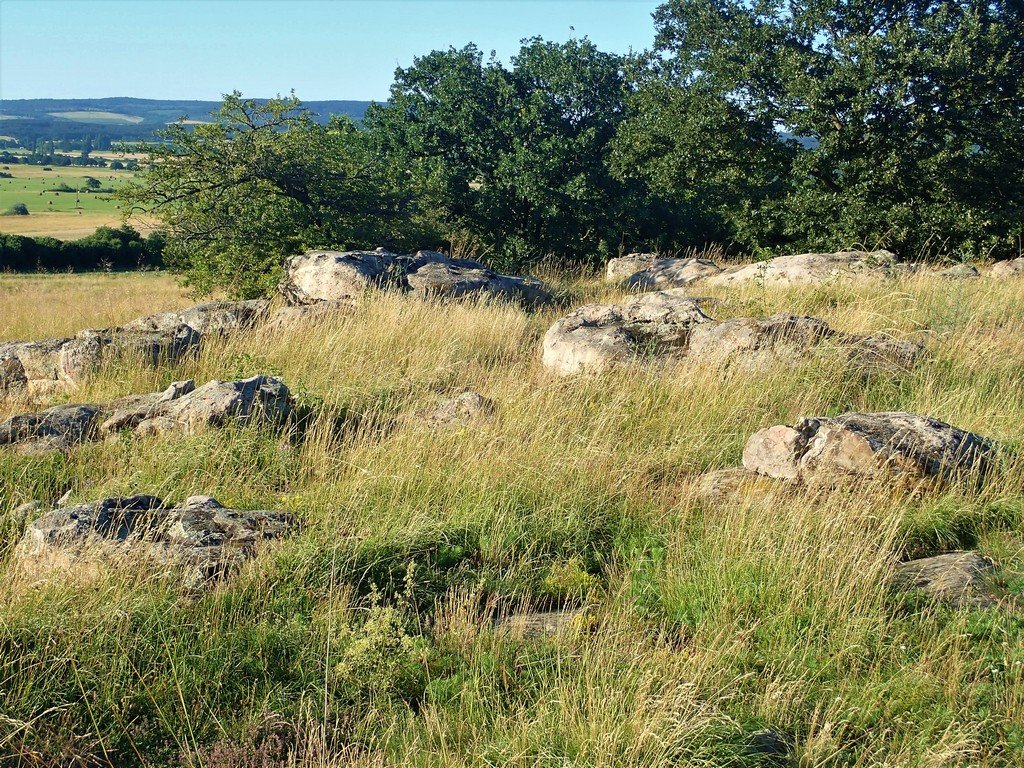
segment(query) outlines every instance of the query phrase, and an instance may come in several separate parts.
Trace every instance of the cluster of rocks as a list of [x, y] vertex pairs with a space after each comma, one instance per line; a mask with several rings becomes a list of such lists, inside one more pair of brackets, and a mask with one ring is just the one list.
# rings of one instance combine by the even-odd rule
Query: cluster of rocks
[[[795, 426], [777, 425], [754, 432], [743, 449], [743, 467], [707, 473], [699, 478], [695, 490], [709, 502], [749, 489], [763, 480], [824, 486], [861, 482], [881, 483], [887, 487], [915, 486], [923, 482], [982, 477], [993, 461], [996, 447], [991, 440], [932, 418], [904, 412], [848, 413], [837, 416], [801, 419]], [[956, 607], [982, 607], [995, 604], [999, 599], [990, 582], [995, 565], [977, 553], [957, 551], [900, 563], [896, 566], [895, 587], [907, 590], [919, 590], [929, 597]]]
[[467, 259], [455, 259], [434, 251], [420, 251], [411, 255], [399, 255], [381, 248], [374, 251], [313, 251], [292, 257], [287, 264], [287, 277], [279, 289], [290, 305], [313, 305], [323, 302], [340, 302], [358, 298], [369, 292], [390, 290], [427, 298], [490, 297], [517, 301], [531, 306], [547, 302], [552, 296], [541, 282], [527, 278], [499, 274], [481, 263]]
[[220, 301], [203, 304], [179, 311], [161, 313], [142, 317], [115, 328], [82, 330], [76, 337], [26, 342], [0, 343], [0, 397], [37, 399], [75, 388], [110, 355], [137, 357], [150, 364], [181, 359], [184, 355], [196, 352], [205, 338], [250, 328], [265, 317], [269, 304], [266, 300], [236, 302]]
[[253, 555], [261, 543], [284, 536], [296, 527], [291, 514], [273, 511], [228, 509], [209, 496], [192, 496], [179, 506], [168, 506], [158, 497], [140, 495], [123, 498], [109, 498], [94, 502], [64, 507], [47, 512], [29, 524], [17, 551], [22, 562], [46, 567], [79, 566], [85, 559], [143, 562], [151, 569], [162, 570], [172, 567], [182, 569], [186, 585], [197, 585], [232, 571]]
[[662, 360], [686, 357], [699, 363], [717, 363], [739, 359], [754, 363], [767, 357], [803, 356], [825, 341], [845, 348], [853, 361], [870, 365], [906, 368], [915, 362], [923, 348], [915, 342], [876, 335], [870, 336], [846, 334], [833, 329], [823, 321], [812, 317], [778, 314], [765, 318], [748, 317], [717, 321], [704, 313], [705, 300], [688, 297], [683, 288], [640, 294], [620, 304], [583, 306], [556, 322], [543, 338], [542, 362], [547, 368], [563, 376], [604, 371], [639, 360], [652, 358]]
[[193, 379], [174, 383], [164, 391], [126, 397], [105, 404], [79, 404], [61, 405], [40, 411], [13, 416], [0, 424], [0, 446], [13, 446], [26, 453], [66, 450], [76, 445], [126, 430], [138, 435], [151, 435], [177, 431], [190, 432], [202, 427], [219, 427], [231, 420], [241, 422], [283, 423], [294, 413], [294, 406], [289, 390], [280, 378], [256, 375], [247, 379], [231, 381], [213, 380], [197, 388]]
[[[820, 285], [855, 278], [891, 278], [923, 271], [923, 265], [899, 262], [894, 254], [885, 250], [870, 251], [850, 250], [831, 253], [807, 253], [782, 256], [760, 262], [726, 269], [705, 258], [665, 258], [651, 253], [637, 253], [609, 260], [606, 270], [606, 281], [639, 291], [686, 287], [699, 282], [702, 287], [733, 286], [747, 284], [771, 286]], [[1024, 275], [1024, 257], [1018, 259], [998, 262], [987, 272], [990, 277], [1001, 278]], [[939, 277], [958, 279], [981, 277], [982, 273], [971, 264], [959, 264], [936, 271]]]

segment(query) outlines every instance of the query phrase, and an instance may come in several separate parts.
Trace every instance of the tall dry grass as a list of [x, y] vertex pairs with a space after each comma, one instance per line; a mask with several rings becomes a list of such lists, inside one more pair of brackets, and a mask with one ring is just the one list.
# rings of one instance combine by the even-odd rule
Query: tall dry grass
[[[1019, 447], [1024, 422], [1024, 282], [943, 281], [927, 276], [801, 290], [717, 289], [716, 317], [784, 312], [817, 315], [845, 332], [886, 332], [927, 343], [927, 359], [909, 372], [864, 375], [832, 353], [755, 370], [689, 361], [568, 380], [552, 377], [539, 363], [540, 336], [565, 307], [530, 314], [510, 305], [430, 304], [392, 295], [374, 297], [348, 316], [210, 343], [198, 359], [156, 369], [112, 363], [74, 396], [82, 401], [154, 390], [180, 379], [280, 374], [314, 416], [302, 435], [246, 429], [85, 446], [65, 457], [0, 457], [0, 752], [29, 764], [719, 766], [768, 764], [751, 746], [752, 734], [766, 727], [793, 740], [791, 764], [832, 766], [1010, 766], [1024, 762], [1021, 615], [1010, 606], [961, 614], [898, 594], [888, 585], [897, 560], [910, 556], [975, 546], [1000, 561], [1007, 590], [1020, 594], [1024, 505], [1020, 461], [1010, 458], [983, 488], [956, 487], [911, 496], [883, 485], [828, 493], [756, 485], [747, 494], [712, 502], [694, 492], [699, 472], [737, 465], [744, 439], [763, 425], [849, 410], [915, 410]], [[85, 583], [16, 575], [14, 505], [70, 492], [76, 500], [151, 492], [171, 500], [202, 492], [234, 505], [292, 509], [304, 523], [300, 535], [266, 551], [233, 580], [205, 595], [186, 593], [170, 579], [115, 568]], [[110, 324], [185, 301], [162, 276], [47, 280], [76, 308], [72, 317], [40, 315], [39, 302], [5, 302], [0, 326], [39, 336]], [[496, 420], [461, 430], [430, 432], [403, 417], [443, 397], [479, 390], [498, 404]], [[573, 632], [550, 641], [506, 637], [492, 618], [517, 607], [585, 606], [585, 617]], [[615, 300], [623, 294], [584, 276], [562, 280], [570, 302]]]

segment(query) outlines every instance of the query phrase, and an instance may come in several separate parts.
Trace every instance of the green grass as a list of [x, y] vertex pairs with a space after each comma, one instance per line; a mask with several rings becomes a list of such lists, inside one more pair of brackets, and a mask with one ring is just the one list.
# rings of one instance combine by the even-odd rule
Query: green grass
[[[118, 204], [109, 192], [58, 192], [54, 190], [64, 186], [79, 190], [85, 187], [85, 177], [95, 178], [101, 182], [101, 190], [117, 189], [133, 177], [132, 173], [101, 168], [66, 168], [54, 167], [52, 171], [44, 171], [39, 167], [12, 165], [7, 172], [13, 175], [11, 179], [0, 178], [0, 210], [6, 210], [15, 203], [22, 202], [29, 208], [30, 214], [55, 213], [75, 214], [79, 211], [86, 213], [104, 213], [115, 214], [119, 212]], [[4, 231], [4, 222], [0, 219], [0, 231]]]
[[[952, 487], [914, 496], [876, 486], [829, 493], [762, 486], [741, 497], [709, 503], [695, 494], [692, 473], [737, 464], [745, 437], [761, 426], [852, 409], [904, 409], [926, 413], [1019, 447], [1024, 419], [1024, 281], [950, 283], [923, 276], [906, 281], [809, 290], [719, 289], [716, 317], [782, 311], [815, 313], [846, 332], [887, 331], [903, 337], [929, 328], [927, 361], [906, 374], [865, 376], [832, 357], [745, 371], [680, 364], [563, 381], [547, 374], [538, 364], [539, 337], [564, 308], [530, 314], [506, 305], [440, 304], [377, 296], [350, 315], [273, 334], [256, 332], [209, 345], [199, 359], [155, 370], [113, 363], [72, 397], [87, 402], [161, 388], [173, 380], [279, 373], [316, 415], [303, 434], [244, 428], [134, 441], [126, 436], [50, 457], [0, 453], [0, 764], [245, 767], [266, 765], [367, 766], [914, 766], [1006, 767], [1024, 765], [1024, 614], [1011, 602], [984, 610], [954, 611], [889, 588], [896, 561], [962, 547], [976, 548], [1001, 563], [1001, 584], [1019, 600], [1024, 596], [1024, 478], [1016, 457], [980, 487]], [[21, 566], [12, 552], [26, 521], [12, 511], [28, 499], [53, 500], [70, 491], [75, 501], [147, 492], [175, 501], [203, 492], [231, 505], [292, 510], [302, 522], [301, 533], [265, 550], [230, 581], [202, 594], [130, 566], [113, 564], [59, 577]], [[146, 305], [184, 303], [163, 277], [54, 278], [0, 279], [0, 328], [27, 329], [43, 311], [48, 335], [110, 323], [110, 297], [131, 293], [124, 321]], [[498, 402], [495, 422], [437, 434], [402, 422], [403, 415], [470, 387]], [[512, 609], [585, 608], [585, 618], [562, 638], [523, 639], [496, 632], [493, 619]], [[792, 759], [774, 763], [749, 748], [752, 733], [772, 727], [794, 739]], [[595, 281], [560, 280], [575, 303], [621, 296]], [[74, 316], [40, 308], [48, 280]]]
[[105, 111], [87, 110], [89, 111], [69, 111], [48, 113], [52, 116], [76, 122], [99, 124], [110, 124], [117, 125], [142, 123], [144, 118], [137, 116]]

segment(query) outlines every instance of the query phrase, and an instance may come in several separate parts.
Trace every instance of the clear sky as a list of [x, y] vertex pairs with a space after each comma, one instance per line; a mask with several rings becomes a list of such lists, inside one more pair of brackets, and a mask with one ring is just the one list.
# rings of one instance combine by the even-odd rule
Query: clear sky
[[0, 99], [31, 98], [87, 98], [116, 96], [218, 100], [222, 93], [237, 89], [249, 96], [270, 96], [294, 91], [303, 100], [344, 99], [385, 100], [396, 66], [408, 66], [416, 55], [473, 41], [486, 53], [495, 50], [504, 60], [518, 49], [519, 39], [536, 35], [555, 41], [587, 36], [603, 50], [622, 53], [649, 47], [654, 35], [651, 13], [659, 3], [651, 0], [0, 0]]

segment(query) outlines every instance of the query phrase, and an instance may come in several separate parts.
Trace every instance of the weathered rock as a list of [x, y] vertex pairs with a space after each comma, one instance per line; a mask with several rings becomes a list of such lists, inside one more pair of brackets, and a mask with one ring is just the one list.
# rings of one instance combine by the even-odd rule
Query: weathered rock
[[979, 278], [981, 275], [977, 268], [970, 264], [962, 263], [941, 270], [936, 274], [940, 277], [950, 279], [966, 279]]
[[421, 251], [413, 255], [398, 255], [379, 248], [375, 251], [313, 251], [290, 258], [287, 267], [287, 277], [280, 289], [289, 303], [299, 305], [358, 298], [370, 290], [393, 290], [412, 293], [422, 297], [455, 298], [470, 296], [495, 297], [535, 304], [549, 300], [550, 294], [540, 282], [524, 278], [500, 275], [479, 262], [462, 259], [453, 259], [437, 252]]
[[298, 325], [313, 323], [329, 322], [352, 312], [356, 305], [355, 300], [346, 299], [333, 301], [323, 301], [312, 304], [302, 304], [281, 307], [272, 313], [264, 325], [268, 330], [279, 330]]
[[691, 356], [700, 360], [731, 357], [740, 354], [748, 354], [769, 350], [776, 354], [782, 346], [801, 353], [825, 339], [836, 336], [835, 332], [823, 321], [810, 317], [803, 317], [785, 314], [777, 314], [766, 318], [738, 318], [695, 326], [691, 334], [689, 349]]
[[648, 267], [637, 272], [627, 278], [626, 284], [630, 289], [639, 291], [660, 290], [683, 287], [703, 279], [723, 272], [723, 268], [708, 259], [694, 258], [672, 258], [658, 260]]
[[586, 305], [558, 321], [548, 330], [543, 341], [542, 364], [561, 375], [571, 375], [583, 372], [601, 372], [646, 355], [670, 356], [685, 352], [692, 327], [712, 320], [700, 310], [699, 302], [677, 289], [640, 295], [618, 305]]
[[894, 276], [896, 259], [893, 253], [882, 250], [873, 252], [857, 251], [844, 251], [833, 253], [808, 253], [783, 256], [706, 277], [701, 284], [708, 287], [744, 284], [787, 285], [819, 285], [850, 278]]
[[103, 344], [100, 339], [90, 337], [70, 339], [54, 339], [32, 342], [12, 342], [0, 344], [0, 397], [20, 397], [33, 398], [72, 388], [79, 385], [88, 374], [100, 364]]
[[988, 272], [989, 277], [997, 278], [1020, 277], [1024, 276], [1024, 256], [1016, 259], [1000, 261], [994, 264]]
[[36, 413], [16, 415], [0, 424], [0, 446], [17, 446], [19, 451], [26, 453], [38, 453], [56, 450], [66, 450], [89, 440], [95, 436], [97, 422], [102, 410], [98, 406], [82, 404], [56, 406]]
[[898, 588], [906, 590], [914, 589], [923, 591], [928, 597], [956, 608], [985, 607], [993, 605], [998, 601], [987, 577], [995, 570], [994, 564], [974, 551], [959, 551], [900, 563], [896, 569], [895, 584]]
[[175, 332], [182, 326], [188, 326], [200, 335], [221, 334], [251, 328], [265, 316], [270, 303], [264, 299], [245, 301], [217, 301], [205, 303], [177, 311], [172, 311], [141, 317], [112, 330], [129, 333], [146, 332]]
[[737, 498], [743, 491], [762, 477], [756, 473], [743, 468], [726, 468], [705, 473], [696, 478], [694, 489], [697, 496], [706, 501], [719, 502]]
[[53, 565], [73, 566], [90, 558], [139, 558], [156, 567], [184, 566], [188, 580], [193, 582], [229, 572], [250, 557], [261, 542], [286, 535], [295, 525], [287, 513], [226, 509], [210, 497], [192, 497], [179, 507], [168, 507], [158, 498], [151, 496], [134, 496], [125, 498], [115, 498], [58, 509], [42, 516], [29, 525], [18, 549], [21, 558]]
[[293, 405], [289, 390], [280, 378], [266, 376], [256, 376], [248, 379], [233, 381], [214, 380], [189, 392], [158, 402], [155, 406], [145, 405], [134, 415], [121, 417], [130, 421], [141, 415], [134, 428], [137, 435], [160, 434], [170, 431], [192, 431], [198, 428], [221, 426], [230, 419], [245, 423], [258, 421], [268, 423], [283, 423], [293, 412]]
[[556, 637], [585, 629], [585, 610], [576, 608], [547, 611], [538, 611], [510, 614], [499, 618], [496, 623], [496, 631], [516, 637], [529, 638]]
[[660, 259], [660, 255], [653, 253], [632, 253], [625, 256], [610, 259], [606, 265], [606, 282], [617, 284], [624, 282], [638, 272], [651, 266]]
[[740, 359], [749, 365], [767, 360], [806, 355], [826, 340], [845, 348], [851, 361], [859, 367], [892, 369], [909, 367], [923, 351], [923, 346], [911, 341], [897, 340], [884, 336], [859, 336], [839, 333], [817, 318], [778, 314], [765, 318], [735, 318], [718, 322], [703, 313], [704, 300], [685, 296], [683, 288], [640, 295], [620, 305], [586, 305], [558, 321], [545, 335], [543, 345], [543, 364], [563, 375], [572, 375], [583, 371], [600, 372], [643, 357], [672, 358], [686, 357], [695, 363], [714, 364]]
[[141, 435], [221, 426], [230, 419], [246, 422], [282, 423], [294, 412], [289, 390], [279, 378], [257, 376], [239, 381], [211, 381], [197, 389], [191, 380], [174, 383], [164, 391], [121, 398], [108, 403], [64, 405], [33, 413], [17, 415], [0, 424], [0, 446], [11, 445], [28, 452], [65, 450], [85, 442], [126, 429]]
[[540, 304], [550, 300], [550, 294], [539, 281], [518, 277], [501, 275], [480, 264], [460, 264], [448, 260], [443, 262], [437, 261], [428, 261], [414, 271], [406, 272], [406, 280], [414, 295], [432, 298], [458, 298], [476, 296], [516, 300], [528, 305]]
[[877, 478], [897, 474], [913, 480], [983, 471], [993, 448], [990, 442], [979, 436], [934, 419], [904, 412], [850, 413], [832, 418], [805, 418], [794, 427], [775, 426], [760, 430], [748, 439], [743, 452], [743, 465], [749, 470], [778, 479], [811, 481], [828, 483], [847, 478]]
[[495, 405], [493, 401], [477, 392], [467, 391], [457, 396], [434, 405], [417, 412], [416, 419], [433, 429], [442, 429], [468, 425], [472, 423], [492, 418], [495, 412]]

